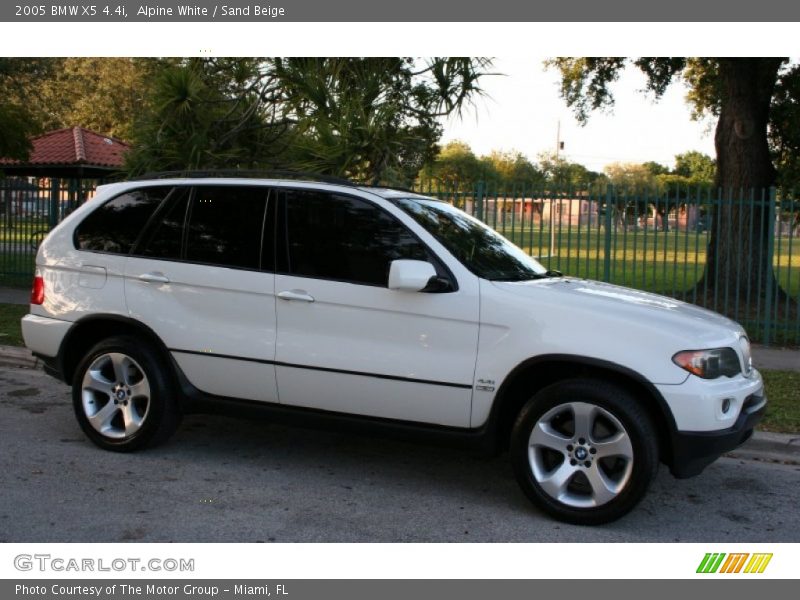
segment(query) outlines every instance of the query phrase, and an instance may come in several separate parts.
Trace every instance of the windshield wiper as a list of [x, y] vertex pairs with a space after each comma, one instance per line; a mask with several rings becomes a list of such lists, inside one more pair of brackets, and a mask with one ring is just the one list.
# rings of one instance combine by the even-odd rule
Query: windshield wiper
[[498, 276], [490, 278], [491, 281], [512, 282], [518, 282], [523, 281], [536, 280], [548, 278], [548, 275], [544, 274], [534, 273], [528, 274], [520, 274], [508, 276]]
[[509, 276], [501, 276], [493, 277], [489, 280], [493, 281], [514, 282], [536, 280], [560, 277], [564, 277], [562, 272], [555, 270], [549, 270], [543, 273], [518, 274]]

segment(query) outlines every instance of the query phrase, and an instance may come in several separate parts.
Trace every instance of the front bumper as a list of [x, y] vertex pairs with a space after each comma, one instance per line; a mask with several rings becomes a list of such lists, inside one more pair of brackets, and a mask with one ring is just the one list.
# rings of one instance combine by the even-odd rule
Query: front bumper
[[736, 422], [730, 428], [714, 431], [675, 431], [672, 435], [672, 458], [669, 471], [677, 478], [688, 478], [696, 475], [722, 455], [738, 447], [751, 437], [755, 426], [765, 414], [767, 402], [762, 386], [759, 394], [750, 395], [745, 400]]

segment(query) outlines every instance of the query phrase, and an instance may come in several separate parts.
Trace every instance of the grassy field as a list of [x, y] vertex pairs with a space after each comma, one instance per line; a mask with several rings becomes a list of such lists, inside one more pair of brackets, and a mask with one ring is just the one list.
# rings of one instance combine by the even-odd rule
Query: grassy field
[[[690, 292], [703, 275], [706, 260], [707, 232], [661, 231], [617, 231], [611, 238], [609, 269], [611, 282], [675, 296]], [[497, 230], [549, 268], [558, 270], [570, 275], [599, 279], [603, 279], [606, 253], [604, 231], [596, 228], [565, 227], [554, 231], [554, 247], [551, 255], [551, 234], [548, 228], [509, 226], [500, 224]], [[775, 246], [773, 263], [780, 286], [793, 297], [800, 297], [800, 239], [781, 237]]]
[[[705, 296], [698, 296], [697, 284], [704, 274], [708, 233], [702, 232], [640, 230], [635, 232], [618, 231], [611, 240], [608, 264], [608, 282], [666, 295], [706, 307], [726, 315], [743, 324], [752, 338], [762, 341], [766, 338], [765, 308], [762, 304], [764, 289], [749, 289], [744, 281], [732, 281], [726, 289], [717, 289]], [[520, 228], [518, 222], [514, 228], [498, 226], [499, 231], [541, 262], [546, 267], [573, 276], [604, 280], [606, 262], [606, 242], [603, 230], [573, 227], [554, 230], [552, 254], [550, 230], [536, 227]], [[790, 302], [789, 297], [800, 301], [800, 239], [782, 237], [776, 242], [773, 262], [776, 278], [785, 296], [773, 305], [769, 313], [771, 342], [789, 345], [800, 345], [800, 313], [796, 302]]]
[[28, 305], [0, 304], [0, 345], [6, 345], [21, 346], [23, 344], [20, 326], [20, 320], [24, 315], [28, 313]]
[[[707, 297], [698, 297], [696, 284], [703, 276], [707, 254], [708, 232], [683, 231], [675, 229], [666, 232], [643, 229], [636, 231], [617, 230], [611, 240], [607, 262], [605, 232], [594, 223], [592, 227], [578, 226], [556, 228], [551, 239], [550, 230], [523, 221], [497, 223], [497, 229], [528, 253], [538, 258], [544, 266], [574, 276], [603, 280], [608, 266], [608, 280], [612, 283], [667, 295], [703, 306], [724, 314], [743, 324], [753, 339], [762, 341], [766, 338], [765, 309], [761, 302], [764, 295], [762, 289], [748, 289], [744, 281], [731, 281], [727, 289], [717, 289]], [[785, 295], [769, 312], [771, 342], [800, 346], [800, 309], [789, 298], [800, 299], [800, 240], [783, 236], [775, 243], [773, 263], [777, 280]], [[33, 275], [35, 256], [27, 243], [19, 239], [15, 241], [0, 242], [0, 286], [29, 287]]]
[[0, 228], [0, 244], [18, 244], [23, 245], [29, 243], [31, 236], [34, 232], [47, 231], [50, 227], [47, 218], [25, 218], [14, 221], [13, 227], [4, 226]]
[[759, 428], [768, 431], [790, 433], [800, 432], [800, 372], [788, 371], [768, 371], [761, 371], [764, 378], [768, 400], [767, 415]]
[[[703, 274], [706, 258], [707, 233], [642, 232], [619, 233], [612, 240], [610, 266], [610, 282], [679, 297], [689, 296]], [[601, 280], [604, 274], [605, 254], [603, 234], [573, 227], [556, 231], [553, 253], [550, 252], [550, 233], [548, 229], [530, 228], [510, 230], [501, 228], [500, 232], [548, 267], [570, 275]], [[0, 285], [28, 287], [33, 271], [34, 257], [28, 243], [29, 232], [5, 247], [0, 242]], [[779, 240], [776, 245], [773, 263], [780, 286], [793, 297], [800, 297], [800, 239], [786, 239]]]
[[33, 279], [35, 266], [35, 257], [32, 251], [26, 253], [10, 254], [0, 252], [0, 286], [13, 287], [29, 288]]

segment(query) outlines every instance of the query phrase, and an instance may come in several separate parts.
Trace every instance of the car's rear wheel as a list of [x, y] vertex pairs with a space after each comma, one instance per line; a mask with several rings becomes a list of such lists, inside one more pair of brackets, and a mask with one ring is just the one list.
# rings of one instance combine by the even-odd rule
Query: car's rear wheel
[[656, 434], [648, 414], [636, 397], [624, 388], [597, 380], [570, 380], [556, 383], [540, 391], [525, 404], [516, 421], [512, 432], [511, 457], [517, 479], [526, 495], [539, 507], [560, 520], [578, 524], [599, 524], [615, 520], [627, 513], [641, 500], [656, 472], [658, 464], [658, 446]]
[[180, 413], [169, 371], [159, 362], [157, 353], [150, 344], [132, 336], [118, 336], [102, 341], [92, 348], [78, 365], [73, 382], [73, 405], [78, 422], [88, 437], [101, 448], [118, 451], [132, 451], [164, 441], [174, 432], [180, 421]]

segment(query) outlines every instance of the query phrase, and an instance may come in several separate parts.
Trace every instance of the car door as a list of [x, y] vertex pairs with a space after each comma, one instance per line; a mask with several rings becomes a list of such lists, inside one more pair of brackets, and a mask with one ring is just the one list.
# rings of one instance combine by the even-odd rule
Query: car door
[[478, 296], [458, 289], [456, 280], [448, 293], [401, 292], [387, 289], [390, 261], [403, 258], [432, 261], [441, 275], [449, 277], [442, 264], [409, 229], [385, 209], [366, 199], [321, 191], [286, 190], [279, 194], [278, 212], [279, 236], [276, 279], [277, 321], [276, 372], [281, 403], [331, 411], [467, 428], [469, 421], [478, 332]]
[[125, 272], [125, 294], [130, 316], [148, 325], [163, 341], [190, 382], [201, 391], [222, 396], [270, 402], [278, 402], [274, 365], [275, 349], [274, 244], [274, 207], [269, 188], [261, 186], [201, 185], [176, 188], [153, 218], [147, 231], [128, 260]]

